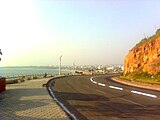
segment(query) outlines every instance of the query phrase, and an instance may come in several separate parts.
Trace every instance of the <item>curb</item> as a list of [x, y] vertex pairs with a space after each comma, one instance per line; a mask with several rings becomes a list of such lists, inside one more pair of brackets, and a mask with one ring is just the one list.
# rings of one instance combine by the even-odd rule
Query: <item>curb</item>
[[6, 80], [6, 84], [12, 84], [24, 82], [26, 80], [14, 79], [9, 79], [11, 80]]
[[62, 109], [68, 116], [71, 120], [79, 120], [75, 117], [77, 116], [73, 116], [75, 115], [73, 114], [66, 108], [64, 104], [59, 101], [54, 94], [54, 89], [53, 91], [52, 85], [53, 87], [55, 83], [55, 79], [66, 77], [70, 77], [68, 76], [57, 76], [59, 77], [55, 77], [51, 79], [46, 83], [46, 87], [48, 91], [48, 92], [50, 95], [55, 101]]
[[133, 82], [125, 80], [117, 78], [118, 77], [115, 77], [110, 79], [114, 80], [113, 81], [123, 84], [135, 87], [146, 89], [158, 91], [160, 91], [160, 85], [155, 85], [144, 83], [132, 81]]

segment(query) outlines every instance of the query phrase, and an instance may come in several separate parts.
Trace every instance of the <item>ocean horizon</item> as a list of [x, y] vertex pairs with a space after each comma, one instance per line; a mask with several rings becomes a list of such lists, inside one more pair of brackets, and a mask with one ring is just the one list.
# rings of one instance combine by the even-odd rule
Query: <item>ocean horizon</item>
[[[47, 73], [48, 74], [54, 75], [59, 73], [59, 69], [57, 67], [41, 66], [10, 66], [8, 67], [0, 67], [0, 76], [9, 78], [12, 77], [24, 76], [33, 75], [38, 75]], [[72, 70], [66, 69], [62, 69], [61, 72], [62, 74], [66, 74], [70, 72]]]

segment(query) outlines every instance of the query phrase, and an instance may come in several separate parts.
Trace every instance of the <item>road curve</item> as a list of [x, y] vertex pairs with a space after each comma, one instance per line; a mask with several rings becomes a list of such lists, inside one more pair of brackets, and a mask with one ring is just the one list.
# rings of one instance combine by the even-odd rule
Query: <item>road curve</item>
[[125, 85], [115, 82], [111, 80], [111, 77], [117, 76], [117, 74], [109, 74], [107, 75], [85, 76], [75, 76], [65, 77], [54, 79], [51, 85], [51, 90], [54, 95], [59, 103], [73, 115], [72, 119], [73, 118], [80, 120], [134, 120], [155, 120], [160, 119], [160, 92], [156, 91], [146, 90], [148, 89], [142, 89]]

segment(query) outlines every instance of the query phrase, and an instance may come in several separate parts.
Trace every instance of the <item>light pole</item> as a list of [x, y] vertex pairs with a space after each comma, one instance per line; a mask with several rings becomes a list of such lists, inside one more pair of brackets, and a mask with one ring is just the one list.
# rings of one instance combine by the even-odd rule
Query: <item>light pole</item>
[[61, 75], [61, 64], [62, 54], [59, 58], [60, 63], [59, 64], [59, 75]]
[[75, 75], [75, 62], [73, 62], [73, 75]]

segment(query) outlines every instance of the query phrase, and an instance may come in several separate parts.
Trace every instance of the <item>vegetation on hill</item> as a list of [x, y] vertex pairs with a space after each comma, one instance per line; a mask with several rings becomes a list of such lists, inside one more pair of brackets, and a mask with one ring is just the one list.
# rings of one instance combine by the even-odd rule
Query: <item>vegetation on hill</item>
[[160, 73], [158, 73], [155, 75], [151, 75], [146, 72], [141, 72], [143, 73], [138, 73], [140, 74], [136, 73], [129, 74], [125, 76], [120, 76], [120, 78], [125, 79], [131, 81], [142, 82], [143, 83], [156, 84], [160, 85]]
[[138, 44], [136, 44], [134, 48], [138, 47], [146, 43], [151, 41], [157, 37], [160, 36], [160, 29], [157, 29], [156, 33], [153, 35], [152, 36], [143, 38]]
[[159, 84], [160, 86], [160, 46], [160, 29], [158, 29], [155, 34], [149, 37], [143, 39], [131, 49], [125, 59], [124, 68], [124, 76], [121, 76], [121, 78], [126, 79], [131, 81], [135, 81], [148, 83], [153, 84]]

